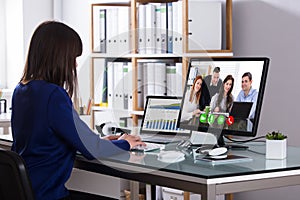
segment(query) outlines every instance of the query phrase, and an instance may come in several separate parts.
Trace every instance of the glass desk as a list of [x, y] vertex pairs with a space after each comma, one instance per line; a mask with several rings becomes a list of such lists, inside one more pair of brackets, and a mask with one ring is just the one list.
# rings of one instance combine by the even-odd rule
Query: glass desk
[[[286, 159], [282, 160], [265, 160], [265, 143], [256, 143], [248, 144], [249, 150], [239, 150], [229, 151], [229, 154], [241, 155], [251, 157], [253, 161], [247, 162], [215, 165], [202, 161], [195, 161], [192, 153], [185, 151], [186, 155], [184, 161], [173, 163], [166, 163], [158, 160], [158, 151], [146, 153], [127, 152], [108, 158], [103, 158], [96, 160], [87, 160], [78, 154], [74, 167], [77, 168], [121, 178], [132, 180], [131, 190], [133, 194], [131, 199], [136, 199], [138, 194], [138, 182], [175, 188], [196, 193], [201, 194], [203, 200], [215, 200], [217, 195], [262, 189], [280, 187], [300, 184], [300, 159], [299, 155], [300, 147], [288, 147], [288, 154]], [[167, 145], [165, 151], [175, 149], [176, 145]]]

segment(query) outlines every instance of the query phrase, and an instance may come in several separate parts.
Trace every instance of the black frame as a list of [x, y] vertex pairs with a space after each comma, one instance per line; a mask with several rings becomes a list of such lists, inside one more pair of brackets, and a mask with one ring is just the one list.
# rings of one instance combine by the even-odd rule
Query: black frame
[[[220, 133], [222, 135], [234, 135], [241, 136], [254, 137], [256, 136], [258, 127], [261, 110], [266, 82], [269, 64], [270, 63], [270, 59], [266, 57], [227, 57], [223, 58], [219, 57], [215, 58], [204, 57], [202, 58], [190, 58], [189, 63], [188, 70], [185, 85], [182, 101], [178, 122], [177, 126], [181, 128], [196, 131], [207, 132], [212, 133], [220, 137]], [[257, 102], [254, 119], [252, 120], [253, 126], [252, 131], [247, 131], [223, 129], [220, 132], [220, 129], [208, 127], [195, 127], [195, 126], [180, 122], [182, 112], [183, 104], [185, 100], [185, 96], [188, 84], [188, 80], [192, 62], [196, 62], [195, 61], [199, 62], [200, 61], [210, 61], [208, 62], [220, 61], [262, 61], [264, 62], [262, 72], [260, 83], [259, 91], [258, 95]]]
[[[148, 105], [149, 98], [150, 99], [178, 99], [182, 101], [182, 97], [176, 96], [160, 96], [150, 95], [146, 96], [146, 102], [144, 110], [144, 112], [141, 125], [140, 133], [153, 134], [158, 134], [174, 136], [180, 133], [180, 135], [185, 136], [183, 135], [190, 136], [190, 130], [189, 133], [179, 132], [181, 131], [175, 132], [170, 132], [164, 131], [166, 132], [162, 132], [156, 131], [158, 132], [152, 131], [148, 131], [143, 129], [145, 115], [146, 113], [146, 105]], [[180, 109], [179, 114], [180, 116], [181, 111]]]

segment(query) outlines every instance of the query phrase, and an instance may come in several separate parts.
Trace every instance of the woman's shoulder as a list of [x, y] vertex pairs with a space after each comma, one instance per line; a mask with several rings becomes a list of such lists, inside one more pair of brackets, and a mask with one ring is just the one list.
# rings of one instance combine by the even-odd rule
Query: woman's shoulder
[[217, 99], [219, 95], [219, 93], [217, 93], [212, 96], [212, 100], [215, 99]]
[[44, 95], [48, 96], [56, 93], [56, 94], [65, 96], [69, 96], [68, 95], [64, 88], [61, 87], [57, 85], [56, 84], [41, 80], [32, 80], [32, 81], [25, 83], [20, 83], [16, 86], [15, 90], [23, 90], [25, 89], [34, 93], [32, 94], [37, 94], [41, 96], [45, 96]]

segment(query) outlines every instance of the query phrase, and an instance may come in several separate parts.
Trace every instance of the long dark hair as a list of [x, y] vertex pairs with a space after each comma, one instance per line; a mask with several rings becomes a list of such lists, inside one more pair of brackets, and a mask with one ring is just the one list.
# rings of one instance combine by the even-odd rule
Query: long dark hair
[[[198, 75], [194, 80], [191, 90], [191, 95], [190, 93], [189, 101], [192, 102], [193, 98], [193, 91], [195, 87], [195, 85], [197, 81], [197, 80], [201, 79], [203, 84], [203, 79], [201, 75]], [[201, 95], [202, 87], [202, 85], [200, 89], [196, 94], [196, 102], [198, 105]]]
[[224, 86], [227, 81], [230, 80], [232, 81], [232, 85], [230, 89], [227, 94], [226, 101], [226, 112], [229, 112], [229, 110], [233, 102], [233, 97], [231, 93], [233, 89], [234, 83], [234, 79], [232, 75], [227, 75], [225, 79], [224, 78], [222, 87], [220, 87], [219, 93], [217, 101], [217, 103], [218, 107], [221, 103], [223, 98], [224, 92]]
[[62, 23], [54, 21], [46, 21], [39, 25], [34, 32], [30, 42], [29, 48], [23, 74], [21, 80], [22, 84], [34, 80], [43, 80], [60, 86], [65, 88], [71, 99], [73, 95], [77, 98], [77, 84], [76, 58], [82, 54], [82, 42], [78, 34], [70, 27]]

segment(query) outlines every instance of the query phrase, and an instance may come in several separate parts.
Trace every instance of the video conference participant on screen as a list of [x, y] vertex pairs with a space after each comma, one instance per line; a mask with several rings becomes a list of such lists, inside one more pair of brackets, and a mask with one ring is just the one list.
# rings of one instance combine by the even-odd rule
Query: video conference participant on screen
[[230, 112], [230, 110], [232, 106], [234, 98], [232, 94], [231, 95], [234, 85], [234, 79], [232, 75], [227, 75], [223, 82], [223, 86], [220, 88], [219, 92], [214, 95], [211, 100], [210, 107], [211, 111], [214, 112]]
[[256, 105], [258, 95], [258, 91], [256, 89], [252, 88], [252, 74], [249, 72], [245, 72], [242, 76], [242, 81], [241, 85], [242, 89], [239, 93], [236, 99], [236, 101], [245, 102], [253, 102], [253, 103], [249, 116], [250, 119], [253, 119], [254, 117]]
[[195, 116], [199, 116], [201, 111], [200, 112], [199, 105], [200, 100], [202, 93], [202, 85], [203, 81], [202, 76], [198, 75], [194, 80], [193, 84], [190, 88], [186, 93], [185, 95], [185, 99], [183, 107], [181, 121], [184, 121], [189, 120]]
[[222, 80], [220, 78], [220, 67], [215, 67], [213, 71], [213, 73], [214, 74], [205, 76], [204, 81], [206, 84], [209, 91], [210, 97], [212, 97], [217, 93], [218, 93], [222, 85]]

